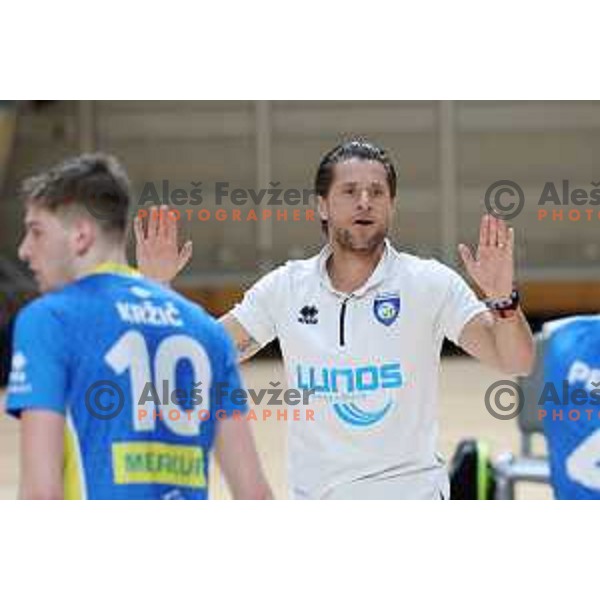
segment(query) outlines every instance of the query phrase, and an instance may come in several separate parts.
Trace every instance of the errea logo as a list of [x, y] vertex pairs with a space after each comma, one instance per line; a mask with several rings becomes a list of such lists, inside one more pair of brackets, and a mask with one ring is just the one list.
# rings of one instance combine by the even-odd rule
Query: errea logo
[[317, 316], [318, 314], [318, 310], [316, 306], [312, 306], [306, 305], [300, 311], [300, 315], [297, 321], [304, 324], [317, 324], [318, 320]]
[[31, 386], [27, 382], [27, 377], [25, 369], [28, 361], [23, 353], [18, 351], [13, 354], [11, 365], [11, 372], [9, 378], [9, 392], [14, 393], [26, 393], [31, 391]]
[[13, 355], [12, 360], [11, 367], [13, 371], [23, 371], [27, 363], [27, 360], [25, 356], [22, 352], [17, 352]]
[[138, 286], [131, 286], [129, 289], [132, 294], [144, 300], [149, 298], [152, 296], [152, 292], [142, 287]]

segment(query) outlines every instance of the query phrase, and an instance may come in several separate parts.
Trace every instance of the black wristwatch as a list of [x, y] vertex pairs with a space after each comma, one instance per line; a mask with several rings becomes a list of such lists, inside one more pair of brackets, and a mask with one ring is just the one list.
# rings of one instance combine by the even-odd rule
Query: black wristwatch
[[485, 300], [485, 305], [492, 311], [496, 313], [499, 317], [504, 318], [511, 316], [507, 313], [512, 313], [518, 308], [520, 301], [519, 293], [515, 288], [509, 297], [499, 298], [494, 298]]

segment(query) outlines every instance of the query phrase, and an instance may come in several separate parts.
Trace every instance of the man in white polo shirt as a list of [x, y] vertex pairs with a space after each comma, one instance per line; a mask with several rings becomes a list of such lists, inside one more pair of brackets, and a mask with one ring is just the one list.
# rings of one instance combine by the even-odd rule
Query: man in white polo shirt
[[[438, 374], [442, 342], [446, 336], [470, 354], [508, 374], [529, 373], [534, 359], [533, 339], [513, 288], [513, 230], [489, 215], [482, 218], [479, 247], [474, 257], [466, 246], [458, 247], [468, 272], [487, 300], [482, 303], [459, 275], [435, 260], [426, 260], [395, 250], [386, 237], [392, 220], [396, 188], [396, 173], [384, 150], [367, 141], [356, 139], [337, 146], [322, 159], [316, 178], [319, 214], [329, 242], [317, 256], [306, 260], [290, 261], [261, 278], [223, 319], [243, 361], [273, 339], [279, 338], [290, 388], [314, 390], [309, 407], [314, 413], [314, 420], [290, 421], [289, 468], [290, 495], [295, 498], [449, 498], [448, 479], [443, 459], [436, 451], [438, 433], [437, 416]], [[147, 234], [137, 222], [138, 260], [141, 270], [155, 279], [171, 280], [187, 258], [178, 252], [171, 219], [160, 219], [160, 228], [150, 228]]]

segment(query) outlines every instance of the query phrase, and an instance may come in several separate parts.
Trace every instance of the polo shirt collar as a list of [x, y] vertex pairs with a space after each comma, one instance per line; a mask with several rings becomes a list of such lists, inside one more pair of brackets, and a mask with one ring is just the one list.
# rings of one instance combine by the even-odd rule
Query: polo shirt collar
[[333, 252], [329, 243], [322, 249], [318, 256], [317, 267], [321, 283], [331, 292], [340, 296], [350, 296], [357, 297], [362, 296], [372, 289], [380, 285], [386, 279], [391, 268], [395, 251], [387, 237], [384, 242], [384, 250], [380, 259], [376, 267], [366, 282], [359, 288], [350, 294], [346, 294], [334, 288], [327, 270], [327, 261]]

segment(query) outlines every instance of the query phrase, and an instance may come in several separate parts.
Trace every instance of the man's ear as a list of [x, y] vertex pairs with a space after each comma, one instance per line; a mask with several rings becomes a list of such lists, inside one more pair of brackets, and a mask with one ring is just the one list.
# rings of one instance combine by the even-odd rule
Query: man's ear
[[73, 224], [72, 241], [73, 249], [76, 256], [82, 256], [86, 254], [95, 243], [97, 238], [97, 225], [87, 218], [77, 218]]
[[317, 209], [319, 217], [321, 221], [328, 221], [328, 210], [327, 199], [319, 195], [317, 198]]

